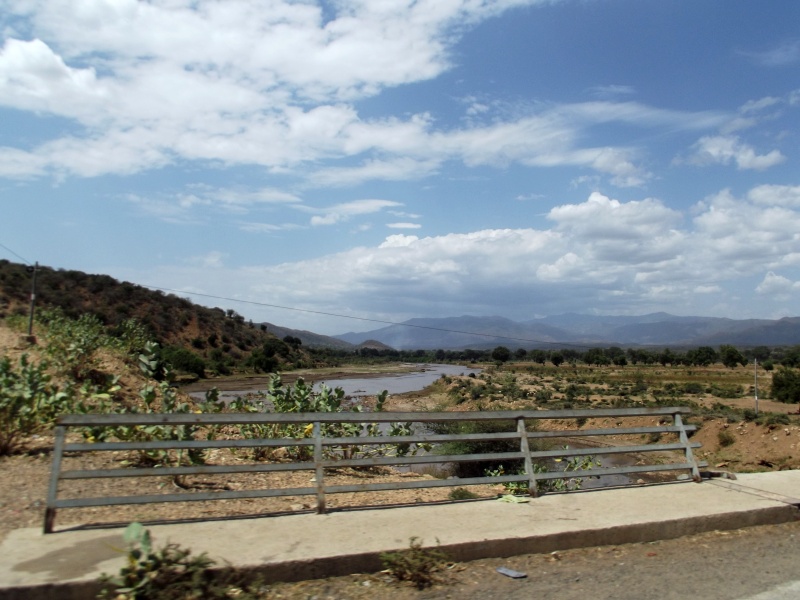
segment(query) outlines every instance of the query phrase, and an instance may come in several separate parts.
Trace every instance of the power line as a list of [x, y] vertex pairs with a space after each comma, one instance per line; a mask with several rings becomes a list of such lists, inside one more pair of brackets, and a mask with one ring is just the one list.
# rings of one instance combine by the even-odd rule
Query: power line
[[540, 344], [547, 344], [562, 347], [589, 348], [588, 345], [575, 344], [564, 342], [553, 342], [549, 341], [515, 337], [493, 334], [472, 332], [429, 326], [376, 319], [341, 314], [272, 304], [261, 302], [223, 297], [209, 294], [145, 285], [146, 288], [173, 293], [197, 296], [264, 307], [342, 318], [367, 322], [429, 330], [448, 333], [454, 333], [488, 338]]
[[0, 242], [0, 247], [1, 247], [16, 257], [23, 261], [23, 262], [29, 266], [31, 266], [31, 262], [27, 260], [6, 246], [1, 243]]

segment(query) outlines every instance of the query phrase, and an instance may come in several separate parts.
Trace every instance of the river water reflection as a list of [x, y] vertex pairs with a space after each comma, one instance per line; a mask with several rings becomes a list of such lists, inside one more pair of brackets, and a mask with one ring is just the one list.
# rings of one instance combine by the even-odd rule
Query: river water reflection
[[[459, 365], [437, 364], [422, 364], [418, 365], [407, 365], [414, 367], [415, 371], [394, 375], [386, 375], [370, 378], [353, 378], [325, 380], [314, 383], [314, 388], [318, 389], [323, 383], [330, 388], [342, 388], [346, 396], [353, 398], [378, 395], [385, 390], [391, 395], [419, 391], [432, 384], [443, 375], [468, 375], [472, 373], [479, 374], [482, 369], [473, 369]], [[259, 392], [258, 388], [247, 390], [230, 390], [220, 391], [219, 396], [221, 400], [229, 402], [240, 396]], [[205, 393], [201, 391], [194, 391], [189, 394], [198, 400], [202, 400]]]
[[374, 396], [385, 390], [391, 395], [418, 391], [422, 390], [432, 384], [443, 375], [468, 375], [472, 373], [479, 374], [481, 369], [472, 369], [457, 365], [435, 364], [418, 365], [420, 370], [398, 375], [390, 375], [374, 378], [335, 379], [328, 382], [320, 382], [332, 388], [342, 388], [347, 396], [355, 397], [362, 396]]

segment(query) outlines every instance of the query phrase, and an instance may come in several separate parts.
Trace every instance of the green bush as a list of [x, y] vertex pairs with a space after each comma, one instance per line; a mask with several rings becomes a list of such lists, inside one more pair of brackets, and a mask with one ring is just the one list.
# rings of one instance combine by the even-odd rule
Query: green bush
[[191, 550], [185, 549], [174, 543], [169, 543], [160, 548], [154, 548], [150, 533], [139, 523], [132, 523], [125, 529], [124, 540], [128, 545], [126, 565], [114, 576], [103, 574], [99, 580], [103, 588], [98, 598], [120, 600], [175, 600], [236, 598], [240, 600], [253, 600], [264, 597], [259, 581], [248, 581], [246, 576], [233, 570], [223, 571], [211, 571], [216, 562], [204, 553], [193, 556]]
[[60, 310], [41, 311], [39, 319], [45, 326], [45, 336], [46, 340], [45, 351], [51, 358], [62, 373], [78, 381], [82, 381], [90, 376], [96, 365], [96, 353], [99, 348], [110, 343], [110, 339], [103, 325], [95, 315], [85, 314], [76, 319], [69, 318]]
[[704, 386], [699, 383], [695, 382], [685, 382], [681, 388], [681, 392], [688, 394], [702, 394], [705, 390]]
[[46, 364], [35, 365], [29, 362], [27, 355], [22, 355], [16, 370], [8, 357], [0, 357], [0, 456], [11, 454], [19, 449], [25, 438], [50, 426], [58, 415], [68, 410], [71, 404], [71, 394], [60, 390], [55, 386], [50, 384], [50, 377], [46, 372]]
[[723, 429], [718, 432], [718, 442], [721, 447], [727, 447], [732, 445], [735, 443], [736, 439], [733, 433], [726, 429]]
[[762, 413], [757, 420], [758, 424], [769, 427], [773, 427], [783, 425], [790, 425], [791, 421], [788, 414], [780, 413]]
[[162, 361], [169, 364], [177, 371], [187, 373], [194, 374], [201, 378], [205, 376], [206, 363], [202, 358], [190, 351], [184, 348], [175, 346], [169, 346], [161, 349], [160, 356]]
[[778, 401], [786, 403], [796, 403], [800, 402], [800, 373], [792, 368], [782, 367], [773, 374], [771, 396]]

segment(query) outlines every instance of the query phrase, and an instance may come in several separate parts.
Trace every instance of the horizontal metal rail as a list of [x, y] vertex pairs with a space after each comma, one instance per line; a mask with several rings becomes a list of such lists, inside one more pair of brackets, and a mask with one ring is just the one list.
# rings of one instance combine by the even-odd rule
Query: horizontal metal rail
[[560, 410], [486, 411], [474, 412], [388, 412], [366, 413], [359, 412], [305, 413], [181, 413], [159, 414], [153, 413], [121, 414], [84, 414], [62, 415], [56, 424], [71, 427], [123, 425], [127, 426], [176, 425], [200, 424], [205, 425], [230, 425], [275, 423], [279, 424], [336, 423], [449, 422], [472, 421], [515, 421], [519, 419], [534, 420], [629, 417], [689, 415], [692, 410], [687, 407], [649, 407], [643, 408]]
[[[701, 445], [688, 441], [688, 434], [696, 427], [683, 424], [682, 416], [691, 414], [686, 407], [657, 407], [651, 408], [522, 411], [331, 413], [112, 414], [64, 415], [57, 421], [53, 463], [44, 528], [46, 533], [52, 532], [57, 509], [80, 507], [317, 495], [317, 512], [325, 512], [325, 494], [527, 482], [531, 496], [538, 495], [538, 482], [654, 472], [689, 470], [694, 481], [699, 481], [699, 467], [706, 464], [695, 461], [692, 451]], [[114, 479], [278, 473], [314, 470], [313, 487], [205, 491], [102, 497], [59, 498], [59, 483], [72, 480]], [[185, 466], [62, 469], [63, 461], [84, 453], [109, 452], [268, 448], [301, 448], [314, 458], [306, 461], [284, 462], [258, 462], [230, 465], [196, 464]], [[193, 425], [216, 431], [223, 426], [270, 425], [277, 425], [276, 431], [290, 425], [303, 426], [304, 437], [284, 437], [249, 439], [106, 441], [95, 443], [66, 443], [67, 430], [89, 427], [125, 428]], [[437, 479], [339, 485], [330, 485], [326, 480], [326, 469], [389, 467], [464, 462], [523, 464], [523, 473], [480, 477]], [[510, 431], [491, 433], [438, 434], [423, 432], [414, 435], [394, 436], [382, 435], [324, 436], [326, 426], [341, 424], [362, 424], [361, 433], [371, 424], [402, 423], [459, 423], [508, 421]], [[683, 451], [684, 462], [564, 471], [543, 472], [534, 466], [550, 459], [569, 459], [602, 455], [637, 454]], [[396, 448], [412, 444], [429, 444], [434, 447], [453, 442], [496, 442], [519, 442], [519, 451], [472, 454], [439, 454], [370, 456], [370, 452], [382, 447]], [[532, 450], [529, 441], [560, 438], [616, 436], [641, 436], [648, 434], [672, 434], [676, 442], [630, 445]], [[590, 429], [573, 428], [559, 431], [540, 430], [536, 426], [541, 420], [612, 419], [622, 420], [637, 417], [662, 417], [663, 424], [643, 427], [618, 427]], [[330, 458], [330, 449], [348, 449], [343, 458]]]

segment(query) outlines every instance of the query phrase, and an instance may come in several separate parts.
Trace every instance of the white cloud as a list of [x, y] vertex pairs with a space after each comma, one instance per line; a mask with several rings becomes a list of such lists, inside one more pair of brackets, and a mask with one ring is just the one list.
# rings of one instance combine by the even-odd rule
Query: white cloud
[[27, 41], [7, 39], [0, 53], [0, 104], [20, 109], [47, 112], [77, 118], [93, 119], [99, 103], [109, 99], [108, 91], [98, 82], [94, 68], [71, 68], [44, 42], [38, 39]]
[[[800, 290], [800, 210], [796, 207], [754, 204], [755, 191], [740, 199], [725, 189], [697, 204], [690, 220], [653, 198], [624, 202], [595, 192], [582, 202], [560, 205], [549, 212], [552, 229], [491, 229], [426, 237], [397, 233], [375, 246], [364, 246], [313, 259], [268, 266], [224, 270], [199, 279], [199, 270], [147, 272], [151, 283], [174, 287], [184, 280], [188, 286], [203, 280], [206, 292], [229, 296], [229, 290], [237, 289], [242, 299], [340, 314], [397, 320], [418, 316], [451, 316], [455, 314], [503, 314], [522, 320], [536, 314], [558, 314], [570, 311], [612, 313], [667, 311], [684, 315], [685, 310], [736, 317], [751, 316], [754, 303], [770, 314], [785, 307], [773, 304]], [[348, 322], [320, 324], [313, 316], [263, 314], [260, 318], [338, 334], [350, 327]], [[744, 289], [739, 282], [768, 272], [757, 288]], [[380, 204], [366, 203], [352, 211], [386, 209]], [[313, 280], [313, 293], [306, 284]]]
[[767, 96], [759, 99], [749, 101], [740, 107], [740, 112], [744, 114], [759, 112], [769, 108], [773, 107], [782, 103], [781, 98], [771, 96]]
[[612, 84], [608, 85], [602, 85], [594, 86], [588, 89], [588, 93], [592, 96], [603, 99], [614, 98], [614, 97], [631, 95], [635, 93], [635, 87], [628, 85], [619, 85]]
[[305, 211], [315, 210], [319, 210], [325, 214], [321, 215], [316, 215], [311, 218], [310, 223], [313, 226], [318, 226], [331, 225], [348, 220], [354, 216], [376, 213], [390, 207], [399, 206], [403, 205], [397, 202], [385, 200], [373, 199], [363, 199], [340, 204], [323, 209], [313, 209], [306, 207], [302, 207]]
[[204, 269], [220, 269], [224, 267], [224, 260], [228, 255], [225, 253], [218, 251], [211, 251], [203, 255], [189, 258], [187, 262], [191, 264], [195, 264]]
[[776, 185], [768, 185], [761, 185], [751, 189], [748, 193], [748, 198], [756, 204], [772, 206], [783, 206], [793, 208], [800, 208], [800, 186]]
[[437, 171], [441, 163], [437, 160], [416, 160], [412, 158], [399, 158], [390, 160], [369, 160], [357, 167], [338, 167], [322, 169], [310, 175], [310, 182], [313, 186], [324, 187], [349, 186], [372, 180], [392, 181], [397, 180], [410, 180], [428, 177]]
[[[300, 198], [292, 194], [271, 188], [264, 188], [252, 190], [233, 188], [222, 188], [201, 184], [187, 185], [185, 190], [174, 193], [160, 192], [145, 196], [141, 194], [128, 194], [123, 197], [149, 214], [168, 222], [196, 222], [209, 219], [207, 212], [201, 216], [200, 209], [209, 208], [218, 208], [230, 213], [247, 214], [255, 205], [281, 205], [286, 204], [294, 206], [300, 204]], [[243, 229], [253, 231], [253, 227], [244, 226]]]
[[742, 54], [748, 56], [757, 63], [769, 67], [778, 67], [790, 65], [800, 61], [800, 40], [787, 40], [776, 46], [768, 50], [759, 52], [743, 52]]
[[[30, 177], [49, 172], [62, 176], [125, 175], [190, 160], [235, 165], [258, 165], [288, 172], [314, 187], [355, 185], [369, 180], [411, 180], [435, 175], [450, 160], [472, 167], [486, 165], [501, 167], [516, 163], [534, 167], [579, 166], [603, 175], [619, 187], [641, 186], [653, 176], [640, 165], [641, 149], [626, 146], [594, 147], [581, 141], [594, 126], [615, 122], [650, 128], [699, 129], [715, 126], [726, 117], [718, 113], [669, 111], [631, 102], [602, 101], [559, 105], [536, 104], [507, 111], [496, 103], [470, 99], [464, 116], [486, 119], [459, 129], [442, 126], [427, 112], [392, 118], [362, 118], [354, 102], [391, 87], [434, 78], [451, 67], [450, 53], [465, 28], [517, 6], [536, 4], [539, 0], [380, 2], [349, 1], [335, 4], [327, 14], [315, 3], [235, 1], [166, 2], [39, 0], [35, 3], [6, 1], [10, 14], [23, 17], [37, 38], [30, 41], [7, 39], [0, 61], [0, 105], [55, 114], [74, 120], [75, 134], [63, 134], [30, 149], [0, 171], [0, 175]], [[618, 95], [632, 91], [626, 85], [603, 88]]]
[[762, 296], [769, 296], [779, 301], [784, 301], [789, 299], [793, 292], [800, 291], [800, 282], [793, 282], [787, 278], [770, 271], [764, 277], [760, 284], [755, 288], [755, 292]]
[[387, 223], [387, 227], [391, 229], [419, 229], [423, 226], [417, 223], [405, 222], [399, 222], [395, 223]]
[[619, 240], [642, 239], [649, 240], [661, 233], [668, 231], [682, 219], [679, 213], [664, 206], [659, 200], [650, 198], [640, 201], [624, 203], [594, 191], [589, 197], [587, 201], [581, 204], [572, 204], [555, 207], [548, 213], [548, 218], [556, 222], [556, 230], [576, 232], [582, 239], [602, 239]]
[[758, 170], [764, 170], [783, 162], [787, 159], [779, 150], [773, 150], [764, 155], [760, 155], [750, 146], [735, 136], [720, 136], [704, 136], [692, 146], [693, 154], [689, 157], [688, 162], [699, 166], [714, 164], [727, 165], [734, 162], [739, 170], [753, 169]]

